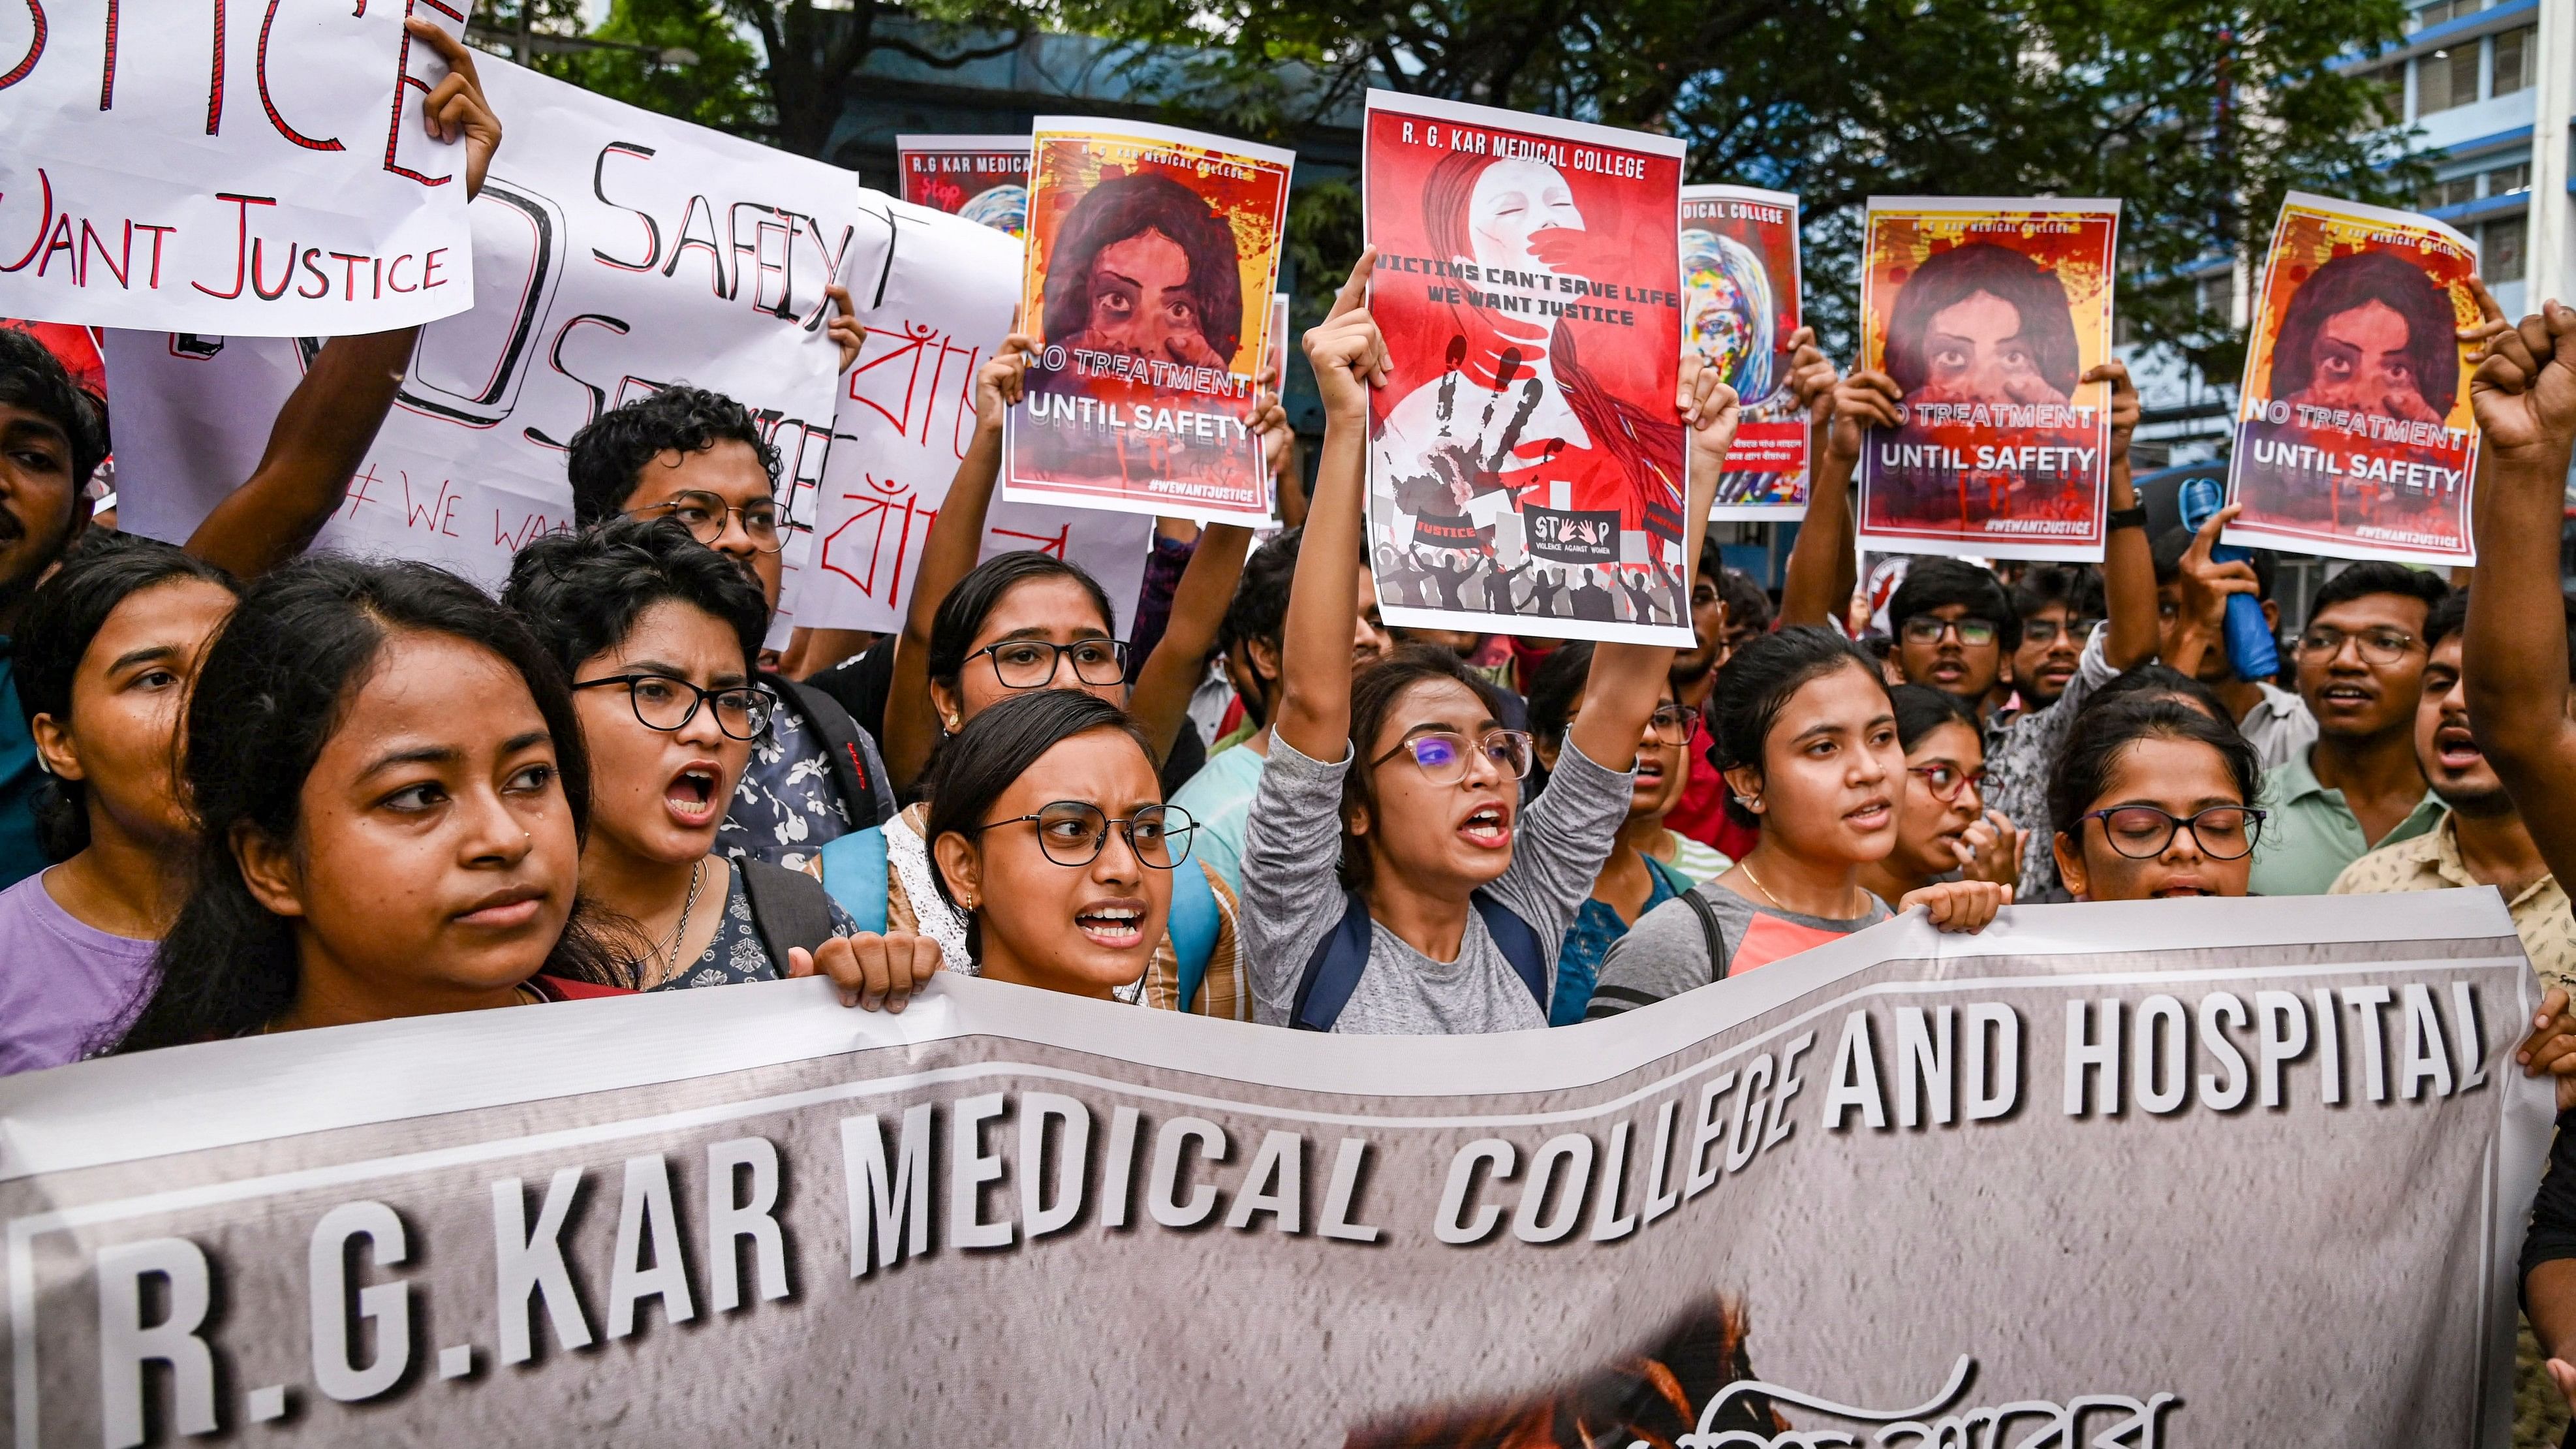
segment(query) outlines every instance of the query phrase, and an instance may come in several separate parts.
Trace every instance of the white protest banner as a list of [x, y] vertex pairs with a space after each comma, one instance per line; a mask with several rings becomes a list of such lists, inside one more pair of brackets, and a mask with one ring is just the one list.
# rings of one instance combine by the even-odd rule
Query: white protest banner
[[[438, 0], [379, 5], [188, 0], [127, 15], [116, 0], [27, 0], [0, 13], [0, 315], [96, 325], [268, 336], [359, 333], [422, 323], [471, 307], [477, 282], [467, 232], [463, 142], [432, 140], [421, 121], [421, 100], [448, 72], [434, 50], [405, 31], [409, 15], [461, 32], [465, 11]], [[544, 145], [539, 132], [521, 131], [520, 146]]]
[[[826, 295], [856, 232], [858, 191], [851, 173], [630, 107], [488, 57], [479, 62], [490, 98], [511, 132], [473, 209], [477, 308], [426, 328], [396, 405], [319, 546], [427, 559], [495, 583], [525, 540], [573, 524], [565, 464], [567, 440], [602, 411], [682, 381], [728, 394], [751, 408], [782, 456], [781, 497], [821, 476], [838, 350], [825, 333]], [[224, 492], [245, 478], [313, 340], [260, 340], [126, 331], [108, 336], [124, 527], [159, 538], [183, 540]]]
[[2498, 897], [2480, 892], [2016, 908], [1980, 937], [1938, 935], [1916, 914], [1619, 1018], [1541, 1033], [1392, 1040], [1292, 1032], [942, 976], [899, 1017], [843, 1009], [819, 980], [747, 985], [242, 1038], [0, 1081], [0, 1225], [5, 1223], [10, 1413], [18, 1446], [138, 1443], [153, 1426], [262, 1444], [1209, 1444], [1969, 1449], [2503, 1449], [2511, 1422], [2515, 1258], [2549, 1138], [2551, 1095], [2511, 1061], [2538, 989]]
[[[923, 546], [975, 429], [974, 376], [1008, 332], [1019, 297], [1020, 240], [1008, 234], [947, 213], [868, 192], [848, 274], [866, 332], [859, 359], [841, 383], [833, 447], [819, 490], [816, 548], [798, 597], [799, 624], [881, 631], [899, 630]], [[1016, 549], [1040, 549], [1084, 567], [1101, 583], [1118, 614], [1114, 629], [1126, 633], [1151, 545], [1152, 519], [1140, 515], [1002, 500], [997, 489], [987, 514], [981, 558]]]

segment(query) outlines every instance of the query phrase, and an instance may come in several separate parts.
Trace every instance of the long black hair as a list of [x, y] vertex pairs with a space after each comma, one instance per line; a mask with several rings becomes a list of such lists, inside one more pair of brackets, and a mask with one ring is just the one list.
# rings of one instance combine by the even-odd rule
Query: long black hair
[[927, 679], [955, 689], [976, 635], [1009, 590], [1032, 580], [1063, 578], [1078, 582], [1099, 610], [1104, 627], [1115, 633], [1117, 618], [1102, 587], [1088, 572], [1070, 562], [1036, 550], [1016, 550], [999, 554], [978, 564], [942, 599], [934, 617], [926, 659]]
[[746, 673], [754, 668], [768, 623], [763, 593], [732, 559], [701, 544], [676, 520], [616, 518], [594, 529], [543, 536], [519, 550], [501, 596], [503, 604], [518, 614], [568, 677], [587, 660], [616, 647], [634, 628], [641, 615], [655, 604], [672, 600], [698, 609], [729, 625], [741, 643]]
[[[300, 972], [292, 924], [261, 905], [247, 887], [230, 841], [237, 826], [285, 843], [301, 833], [301, 793], [307, 777], [393, 635], [409, 632], [447, 635], [493, 651], [523, 679], [552, 737], [576, 831], [587, 831], [590, 775], [571, 698], [560, 670], [517, 617], [456, 574], [423, 563], [373, 561], [323, 554], [306, 556], [255, 581], [210, 648], [188, 707], [185, 766], [199, 833], [193, 891], [155, 956], [150, 985], [116, 1049], [132, 1051], [238, 1035], [279, 1017], [295, 999]], [[628, 985], [590, 935], [578, 906], [544, 971], [578, 979]]]
[[[1065, 740], [1097, 730], [1112, 730], [1130, 737], [1144, 754], [1149, 773], [1154, 769], [1153, 755], [1142, 730], [1123, 709], [1080, 690], [1039, 689], [1019, 692], [980, 712], [943, 746], [930, 771], [924, 837], [933, 847], [932, 880], [941, 899], [954, 910], [959, 905], [936, 861], [935, 843], [950, 832], [978, 842], [981, 826], [999, 798], [1048, 751]], [[971, 912], [966, 948], [970, 957], [981, 958], [980, 928]]]
[[[237, 593], [239, 588], [228, 573], [171, 545], [133, 535], [98, 529], [83, 536], [56, 571], [31, 594], [16, 632], [13, 674], [29, 729], [40, 714], [61, 722], [71, 719], [76, 676], [92, 642], [120, 604], [144, 590], [174, 581], [201, 580]], [[64, 861], [89, 847], [91, 834], [83, 782], [47, 775], [34, 804], [42, 844], [50, 860]]]
[[1067, 216], [1049, 262], [1043, 317], [1047, 343], [1062, 343], [1086, 330], [1092, 310], [1091, 274], [1096, 257], [1105, 247], [1156, 230], [1183, 250], [1190, 266], [1184, 289], [1198, 313], [1201, 333], [1215, 355], [1230, 365], [1242, 342], [1243, 302], [1237, 243], [1233, 231], [1196, 192], [1169, 176], [1140, 171], [1098, 183], [1087, 192]]
[[1889, 691], [1901, 748], [1911, 751], [1923, 736], [1945, 724], [1958, 723], [1978, 732], [1979, 723], [1973, 707], [1959, 697], [1928, 686], [1906, 684], [1892, 687]]
[[2260, 792], [2261, 776], [2258, 754], [2231, 723], [2224, 722], [2172, 693], [2131, 692], [2078, 715], [2051, 774], [2048, 796], [2051, 822], [2056, 834], [2080, 840], [2081, 819], [2101, 795], [2122, 754], [2140, 741], [2157, 738], [2205, 744], [2219, 755], [2245, 804], [2252, 805]]
[[[1885, 688], [1878, 662], [1861, 648], [1828, 627], [1802, 624], [1759, 636], [1735, 651], [1720, 673], [1712, 698], [1710, 763], [1720, 770], [1764, 767], [1764, 745], [1781, 712], [1804, 684], [1849, 667]], [[1746, 808], [1730, 788], [1725, 805], [1729, 818], [1747, 827], [1758, 825], [1760, 817]]]

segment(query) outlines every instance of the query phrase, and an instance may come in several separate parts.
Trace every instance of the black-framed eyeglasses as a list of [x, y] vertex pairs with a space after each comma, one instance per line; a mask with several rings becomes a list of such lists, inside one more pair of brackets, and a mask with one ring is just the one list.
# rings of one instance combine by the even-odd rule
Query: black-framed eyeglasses
[[2253, 850], [2269, 812], [2242, 806], [2213, 806], [2185, 818], [2152, 806], [2128, 805], [2087, 813], [2078, 820], [2101, 820], [2105, 839], [2118, 854], [2131, 859], [2154, 859], [2167, 849], [2180, 829], [2190, 828], [2202, 854], [2217, 860], [2241, 859]]
[[2025, 643], [2046, 647], [2053, 646], [2062, 638], [2080, 644], [2088, 640], [2101, 620], [2088, 618], [2067, 620], [2063, 622], [2045, 619], [2024, 619], [2022, 626], [2022, 638]]
[[730, 506], [716, 493], [690, 490], [662, 502], [627, 511], [628, 516], [642, 518], [669, 518], [682, 524], [699, 542], [713, 546], [724, 534], [729, 518], [739, 519], [743, 531], [758, 552], [779, 553], [790, 525], [785, 523], [774, 501], [758, 501], [739, 507]]
[[1088, 685], [1113, 685], [1125, 681], [1129, 651], [1126, 642], [1103, 638], [1077, 640], [1067, 644], [1025, 639], [1004, 640], [967, 657], [989, 656], [1000, 684], [1013, 689], [1037, 689], [1051, 685], [1063, 663], [1070, 662], [1076, 679]]
[[[1409, 737], [1371, 763], [1373, 769], [1409, 751], [1419, 771], [1435, 786], [1461, 783], [1469, 772], [1472, 745], [1464, 734], [1442, 730]], [[1473, 742], [1472, 750], [1480, 752], [1509, 778], [1522, 779], [1528, 776], [1534, 757], [1532, 737], [1527, 731], [1498, 729], [1487, 732]]]
[[625, 685], [637, 720], [649, 728], [670, 733], [685, 727], [702, 707], [712, 701], [716, 722], [725, 736], [746, 741], [760, 738], [778, 701], [766, 688], [746, 685], [708, 691], [687, 681], [651, 673], [630, 673], [575, 682], [571, 688], [578, 690], [615, 685]]
[[2000, 635], [1999, 626], [1992, 621], [1973, 617], [1947, 620], [1931, 615], [1916, 615], [1903, 620], [1900, 628], [1902, 636], [1907, 642], [1921, 644], [1938, 644], [1946, 633], [1954, 632], [1964, 647], [1981, 647], [1995, 643]]
[[2297, 647], [2300, 653], [2330, 658], [2340, 654], [2347, 642], [2356, 644], [2361, 658], [2367, 663], [2385, 665], [2398, 663], [2417, 645], [2416, 636], [2395, 628], [2376, 628], [2353, 633], [2329, 626], [2313, 626], [2300, 637]]
[[1122, 834], [1139, 861], [1146, 867], [1169, 871], [1187, 860], [1197, 825], [1185, 808], [1154, 804], [1138, 808], [1129, 818], [1110, 818], [1097, 806], [1083, 801], [1057, 801], [1031, 814], [989, 822], [977, 827], [978, 833], [1023, 822], [1034, 823], [1040, 849], [1053, 864], [1073, 868], [1087, 867], [1099, 856], [1113, 827]]

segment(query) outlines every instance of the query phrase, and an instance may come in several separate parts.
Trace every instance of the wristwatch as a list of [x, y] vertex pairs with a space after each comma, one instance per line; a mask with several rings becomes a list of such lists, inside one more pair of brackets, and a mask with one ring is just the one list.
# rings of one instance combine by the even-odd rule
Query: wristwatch
[[2149, 520], [2149, 510], [2143, 503], [2124, 509], [2108, 510], [2104, 516], [2107, 530], [2132, 529], [2145, 529]]

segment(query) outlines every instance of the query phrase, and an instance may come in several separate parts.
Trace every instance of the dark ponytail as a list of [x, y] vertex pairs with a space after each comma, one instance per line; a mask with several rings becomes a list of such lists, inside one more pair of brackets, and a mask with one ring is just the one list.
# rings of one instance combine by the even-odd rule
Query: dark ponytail
[[[209, 650], [187, 711], [186, 774], [200, 835], [193, 892], [157, 953], [147, 995], [122, 1032], [120, 1052], [235, 1036], [273, 1020], [292, 1006], [300, 973], [292, 924], [261, 906], [244, 881], [230, 842], [237, 828], [283, 842], [297, 839], [304, 782], [391, 638], [404, 631], [447, 635], [497, 653], [525, 682], [551, 734], [576, 831], [587, 831], [590, 772], [564, 675], [518, 619], [463, 578], [424, 563], [363, 561], [324, 553], [300, 558], [253, 583]], [[583, 980], [628, 984], [590, 935], [578, 905], [544, 971]]]

